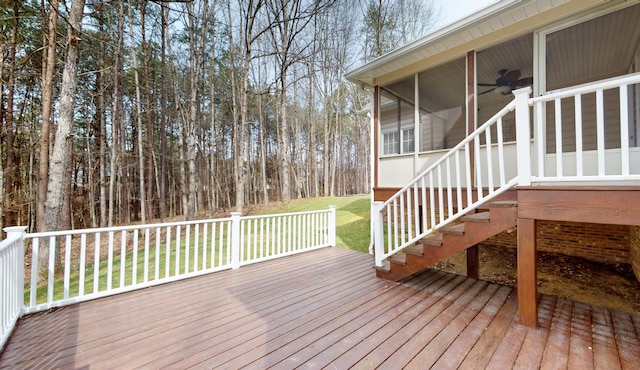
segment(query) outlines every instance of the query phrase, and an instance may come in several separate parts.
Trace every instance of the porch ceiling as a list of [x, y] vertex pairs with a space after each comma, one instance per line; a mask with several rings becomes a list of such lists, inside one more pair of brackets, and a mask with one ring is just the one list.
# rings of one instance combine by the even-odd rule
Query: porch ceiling
[[[604, 3], [612, 3], [601, 0], [565, 0], [561, 1], [549, 0], [501, 0], [478, 12], [434, 33], [393, 51], [347, 74], [348, 80], [370, 86], [386, 85], [407, 77], [416, 72], [424, 70], [429, 66], [437, 65], [461, 57], [469, 50], [481, 50], [518, 35], [524, 35], [541, 26]], [[612, 49], [621, 44], [629, 49], [629, 37], [633, 37], [613, 30], [613, 35], [619, 35], [617, 39], [605, 41], [603, 37], [602, 42]], [[495, 80], [496, 71], [490, 71], [492, 77], [488, 81]], [[486, 78], [479, 69], [478, 78]], [[625, 21], [619, 21], [616, 25], [623, 26]], [[559, 74], [569, 76], [558, 68]], [[607, 63], [607, 59], [601, 58], [601, 63]], [[637, 24], [634, 19], [630, 24]], [[633, 4], [638, 1], [628, 1]], [[582, 56], [577, 54], [574, 58]]]
[[[547, 35], [547, 68], [546, 91], [553, 90], [601, 79], [626, 74], [633, 62], [635, 51], [640, 45], [640, 29], [637, 25], [637, 19], [640, 19], [640, 3], [632, 6]], [[485, 49], [477, 49], [477, 83], [493, 83], [499, 75], [498, 71], [502, 69], [511, 70], [517, 69], [521, 71], [521, 77], [534, 77], [533, 58], [533, 32], [521, 36]], [[435, 110], [439, 107], [464, 106], [465, 87], [464, 80], [464, 59], [461, 54], [456, 60], [428, 69], [429, 73], [421, 73], [419, 79], [421, 98], [420, 106]], [[384, 86], [389, 90], [410, 101], [414, 99], [414, 78], [410, 76], [404, 79]], [[488, 93], [478, 96], [481, 102], [505, 99], [501, 94]], [[491, 87], [478, 87], [478, 93], [486, 92]], [[387, 68], [394, 68], [397, 61]]]

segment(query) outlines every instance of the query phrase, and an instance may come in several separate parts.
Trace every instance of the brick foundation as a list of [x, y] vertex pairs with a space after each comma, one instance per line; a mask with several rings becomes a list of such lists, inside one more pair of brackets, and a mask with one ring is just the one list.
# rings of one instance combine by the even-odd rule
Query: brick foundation
[[[632, 263], [630, 248], [631, 230], [635, 228], [635, 248], [636, 264], [633, 268], [640, 280], [640, 227], [633, 227], [622, 225], [609, 225], [568, 222], [538, 221], [537, 226], [537, 240], [538, 250], [580, 257], [594, 261], [609, 263]], [[485, 241], [482, 245], [496, 245], [515, 248], [517, 244], [517, 232], [515, 227]]]
[[640, 282], [640, 226], [630, 226], [630, 258], [632, 267], [636, 277]]

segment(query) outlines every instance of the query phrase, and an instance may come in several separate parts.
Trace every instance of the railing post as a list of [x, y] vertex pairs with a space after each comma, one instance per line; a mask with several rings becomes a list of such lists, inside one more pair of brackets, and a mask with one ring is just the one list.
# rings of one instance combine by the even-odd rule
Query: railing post
[[240, 234], [241, 212], [231, 212], [231, 234], [231, 268], [236, 269], [240, 267]]
[[516, 104], [515, 108], [516, 130], [517, 162], [518, 186], [531, 186], [531, 146], [529, 100], [529, 96], [531, 91], [531, 87], [526, 87], [513, 91]]
[[328, 232], [328, 242], [329, 246], [333, 246], [335, 247], [337, 242], [336, 239], [336, 229], [337, 225], [336, 218], [336, 206], [331, 205], [329, 208]]
[[2, 276], [7, 279], [1, 284], [9, 284], [9, 286], [0, 287], [4, 292], [2, 299], [0, 310], [2, 314], [0, 318], [3, 322], [0, 325], [0, 349], [3, 348], [17, 320], [24, 312], [24, 238], [27, 227], [21, 226], [3, 228], [7, 234], [7, 240], [15, 240], [16, 249], [9, 250], [7, 254], [8, 260], [2, 263], [4, 269], [8, 266], [8, 271], [3, 272]]
[[371, 209], [371, 217], [373, 221], [374, 245], [374, 249], [375, 265], [378, 267], [384, 267], [383, 257], [384, 251], [384, 233], [382, 217], [383, 202], [377, 202], [373, 201]]
[[24, 258], [25, 254], [24, 247], [24, 239], [27, 228], [26, 226], [15, 226], [13, 227], [7, 227], [3, 229], [7, 234], [7, 238], [18, 238], [17, 245], [18, 243], [18, 254], [20, 261], [16, 261], [17, 265], [17, 287], [18, 291], [17, 296], [22, 299], [24, 296], [24, 269], [25, 263]]

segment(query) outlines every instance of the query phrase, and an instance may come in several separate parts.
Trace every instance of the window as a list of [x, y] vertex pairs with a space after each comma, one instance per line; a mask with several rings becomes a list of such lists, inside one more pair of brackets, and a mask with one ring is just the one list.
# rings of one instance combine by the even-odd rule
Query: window
[[402, 153], [410, 153], [415, 151], [415, 141], [414, 128], [408, 128], [402, 130]]
[[389, 132], [383, 134], [383, 155], [387, 155], [396, 154], [398, 153], [398, 144], [399, 142], [398, 137], [398, 133], [396, 132]]
[[[411, 128], [404, 128], [399, 131], [391, 131], [383, 133], [383, 155], [387, 155], [411, 153], [415, 151], [415, 130], [412, 126]], [[399, 151], [400, 147], [400, 143], [402, 143], [402, 152]]]
[[416, 152], [416, 134], [415, 136], [414, 106], [406, 99], [388, 91], [383, 90], [380, 95], [380, 111], [381, 133], [382, 140], [380, 147], [382, 155], [389, 155], [411, 153]]

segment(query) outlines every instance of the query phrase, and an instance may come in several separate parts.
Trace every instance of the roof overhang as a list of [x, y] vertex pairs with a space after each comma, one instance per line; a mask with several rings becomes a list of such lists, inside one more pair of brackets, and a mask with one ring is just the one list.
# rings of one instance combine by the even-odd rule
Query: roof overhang
[[579, 13], [598, 5], [606, 3], [620, 3], [615, 0], [500, 0], [477, 12], [435, 32], [397, 49], [351, 71], [345, 76], [352, 82], [367, 86], [384, 85], [401, 79], [428, 68], [463, 56], [466, 52], [485, 48], [514, 37], [522, 35], [542, 26]]

